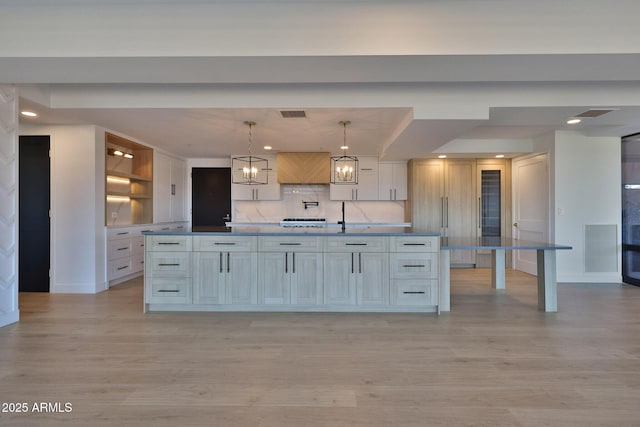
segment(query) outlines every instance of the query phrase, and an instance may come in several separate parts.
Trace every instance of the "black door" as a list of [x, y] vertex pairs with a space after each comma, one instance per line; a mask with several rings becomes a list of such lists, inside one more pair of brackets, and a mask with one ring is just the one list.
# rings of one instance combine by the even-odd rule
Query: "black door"
[[224, 226], [226, 221], [230, 221], [231, 211], [231, 168], [192, 168], [192, 227]]
[[50, 143], [50, 136], [19, 136], [19, 292], [49, 292], [50, 246], [50, 159], [49, 155]]

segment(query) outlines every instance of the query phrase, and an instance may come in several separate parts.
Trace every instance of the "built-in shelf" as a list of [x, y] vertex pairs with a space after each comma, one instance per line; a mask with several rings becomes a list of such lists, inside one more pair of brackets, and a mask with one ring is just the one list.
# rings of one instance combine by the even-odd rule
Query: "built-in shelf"
[[153, 222], [153, 150], [149, 147], [139, 144], [117, 135], [105, 132], [105, 201], [105, 225], [110, 226], [115, 226], [137, 224], [145, 224]]

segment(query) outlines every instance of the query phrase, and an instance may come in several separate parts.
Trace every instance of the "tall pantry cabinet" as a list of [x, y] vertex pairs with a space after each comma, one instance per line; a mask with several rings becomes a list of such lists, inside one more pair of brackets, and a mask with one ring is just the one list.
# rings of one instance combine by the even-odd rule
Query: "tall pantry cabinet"
[[182, 221], [188, 220], [186, 210], [186, 164], [184, 160], [154, 151], [154, 223], [160, 223]]
[[[508, 206], [504, 197], [508, 194], [506, 177], [507, 161], [500, 159], [414, 159], [409, 162], [408, 171], [408, 198], [405, 210], [406, 220], [412, 223], [413, 228], [418, 231], [440, 232], [443, 237], [454, 238], [482, 237], [482, 224], [495, 224], [496, 220], [488, 221], [483, 217], [492, 211], [495, 216], [495, 209], [483, 208], [483, 188], [489, 188], [478, 184], [482, 177], [482, 171], [498, 168], [503, 171], [499, 180], [503, 197], [499, 209], [500, 236], [511, 232], [506, 225]], [[451, 263], [460, 266], [473, 266], [478, 264], [476, 251], [466, 250], [457, 250], [450, 253]], [[484, 174], [490, 178], [495, 178], [495, 175]]]

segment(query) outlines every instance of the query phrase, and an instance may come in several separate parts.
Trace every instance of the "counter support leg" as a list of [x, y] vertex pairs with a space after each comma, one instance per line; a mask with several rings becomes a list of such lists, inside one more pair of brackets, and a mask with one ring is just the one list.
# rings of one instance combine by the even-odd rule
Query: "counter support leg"
[[505, 249], [494, 249], [491, 253], [492, 277], [492, 288], [497, 289], [505, 289]]
[[438, 304], [438, 308], [439, 312], [450, 311], [450, 251], [446, 250], [441, 250], [439, 253], [439, 281]]
[[537, 259], [538, 303], [538, 309], [547, 312], [557, 312], [557, 290], [556, 267], [556, 253], [552, 250], [537, 250]]

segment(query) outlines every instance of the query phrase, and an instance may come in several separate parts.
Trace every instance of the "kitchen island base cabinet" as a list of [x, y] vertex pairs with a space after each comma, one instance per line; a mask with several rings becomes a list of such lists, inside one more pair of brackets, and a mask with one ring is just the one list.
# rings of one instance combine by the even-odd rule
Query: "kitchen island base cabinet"
[[431, 235], [409, 236], [352, 235], [348, 233], [328, 236], [291, 233], [283, 235], [235, 235], [231, 233], [185, 233], [147, 234], [145, 288], [145, 309], [153, 311], [315, 311], [338, 312], [439, 312], [439, 238]]

